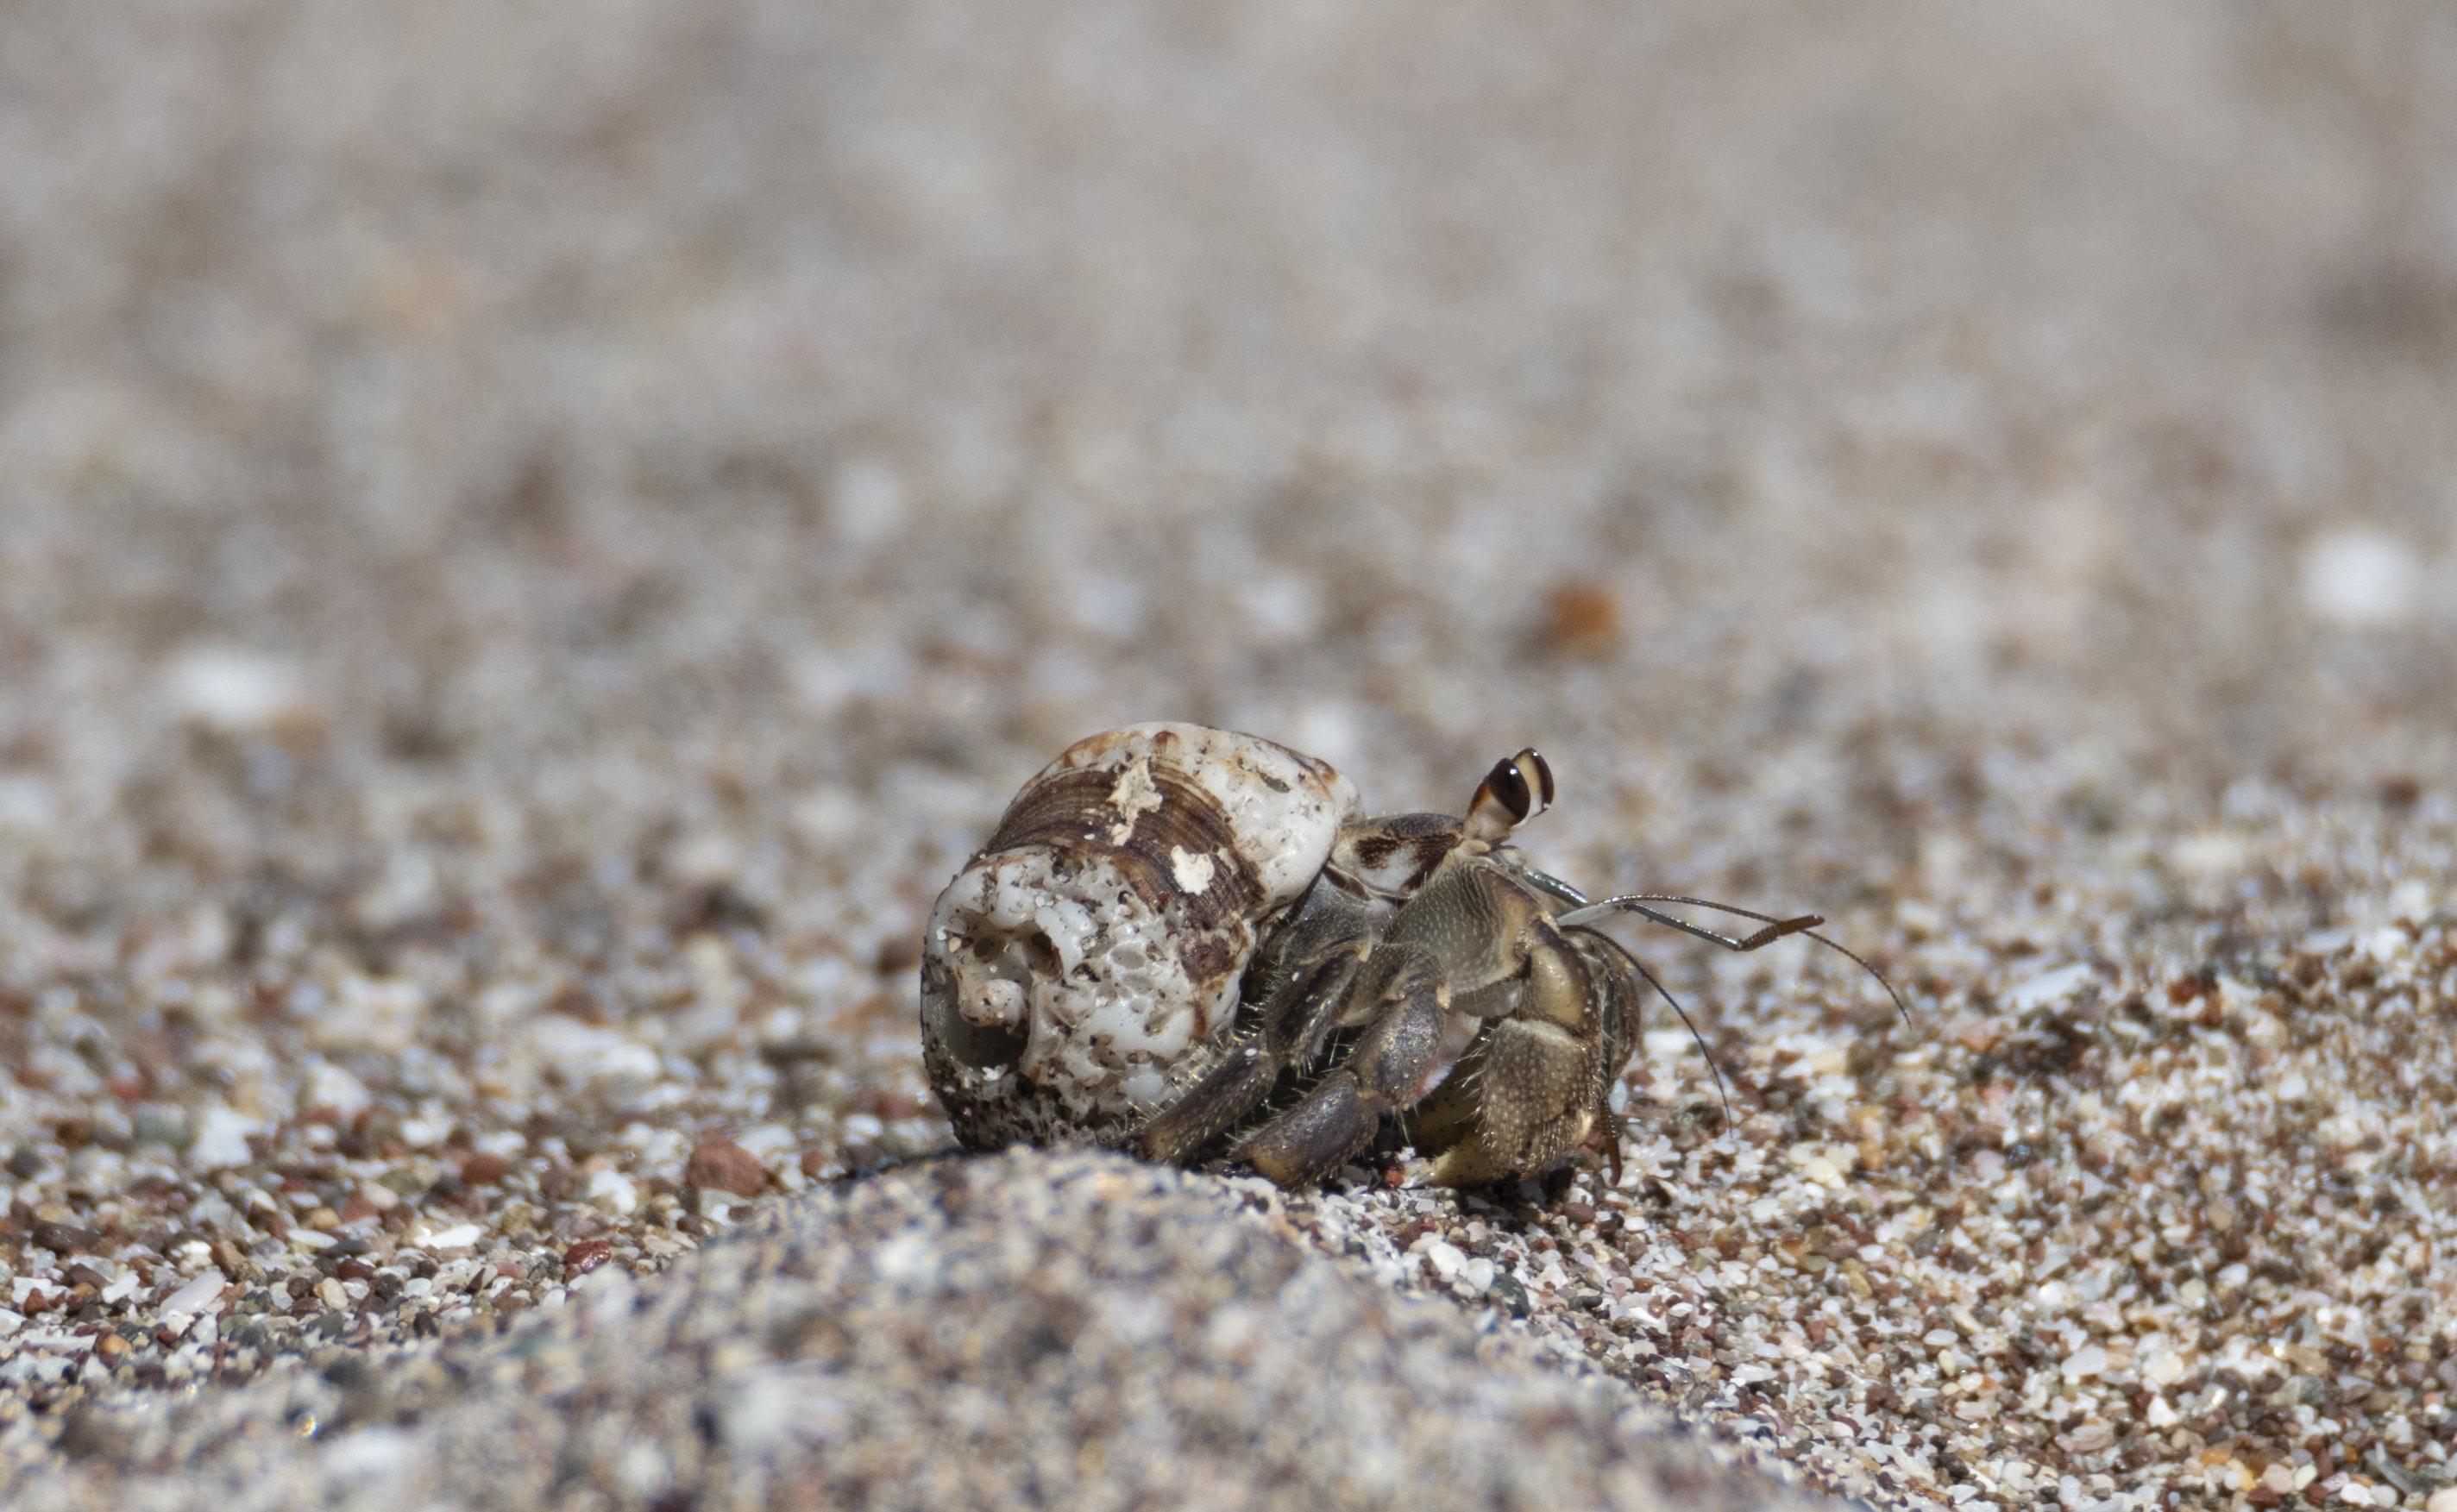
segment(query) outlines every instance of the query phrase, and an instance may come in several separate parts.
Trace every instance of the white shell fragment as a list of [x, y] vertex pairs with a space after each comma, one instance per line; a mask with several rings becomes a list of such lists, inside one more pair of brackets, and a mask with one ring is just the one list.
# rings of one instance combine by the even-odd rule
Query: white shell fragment
[[1302, 896], [1324, 866], [1342, 822], [1358, 808], [1353, 787], [1324, 762], [1257, 737], [1185, 724], [1145, 724], [1095, 736], [1070, 746], [1020, 791], [989, 843], [938, 898], [924, 940], [920, 1011], [925, 1062], [938, 1094], [968, 1148], [995, 1148], [1013, 1141], [1099, 1143], [1120, 1138], [1225, 1039], [1236, 1017], [1241, 979], [1266, 921]]

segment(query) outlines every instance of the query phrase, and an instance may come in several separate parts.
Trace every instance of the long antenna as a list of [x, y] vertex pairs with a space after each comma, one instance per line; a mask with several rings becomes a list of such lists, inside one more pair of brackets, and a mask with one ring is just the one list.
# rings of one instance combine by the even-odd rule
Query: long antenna
[[1711, 1050], [1682, 1005], [1634, 954], [1622, 949], [1621, 954], [1673, 1010], [1692, 1036], [1707, 1064], [1718, 1090], [1726, 1129], [1731, 1128], [1734, 1122], [1725, 1082]]
[[[1782, 918], [1724, 903], [1687, 895], [1640, 893], [1609, 897], [1557, 916], [1555, 923], [1566, 929], [1589, 924], [1615, 912], [1630, 912], [1736, 952], [1747, 952], [1793, 934], [1801, 934], [1842, 954], [1874, 978], [1888, 994], [1908, 1026], [1914, 1022], [1906, 1003], [1888, 978], [1861, 956], [1815, 929], [1826, 921], [1823, 916], [1811, 914]], [[1658, 902], [1703, 907], [1760, 922], [1768, 927], [1743, 938], [1720, 933], [1651, 907]]]

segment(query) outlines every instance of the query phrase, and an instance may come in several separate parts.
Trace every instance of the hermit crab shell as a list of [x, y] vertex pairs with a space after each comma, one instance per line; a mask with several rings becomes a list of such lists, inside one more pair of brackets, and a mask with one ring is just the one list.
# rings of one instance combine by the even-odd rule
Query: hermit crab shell
[[988, 843], [938, 898], [923, 943], [921, 1023], [925, 1066], [963, 1144], [1113, 1142], [1130, 1133], [1171, 1088], [1197, 1074], [1220, 1050], [1238, 1013], [1240, 981], [1264, 930], [1311, 885], [1358, 800], [1351, 784], [1324, 762], [1258, 737], [1187, 724], [1146, 724], [1093, 736], [1071, 746], [1022, 788]]

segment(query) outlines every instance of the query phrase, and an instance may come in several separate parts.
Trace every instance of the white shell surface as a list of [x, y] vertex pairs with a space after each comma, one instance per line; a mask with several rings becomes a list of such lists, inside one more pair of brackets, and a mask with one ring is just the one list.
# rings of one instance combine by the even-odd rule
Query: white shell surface
[[1241, 978], [1265, 923], [1311, 887], [1357, 800], [1352, 786], [1325, 763], [1258, 737], [1186, 724], [1148, 724], [1105, 733], [1071, 746], [1020, 791], [991, 843], [939, 897], [924, 942], [921, 1004], [925, 1062], [964, 1143], [980, 1149], [1012, 1142], [1104, 1142], [1121, 1137], [1233, 1027]]
[[1257, 736], [1188, 724], [1155, 723], [1129, 726], [1082, 741], [1062, 753], [1042, 775], [1070, 770], [1117, 771], [1120, 807], [1150, 804], [1154, 769], [1185, 771], [1221, 806], [1239, 850], [1255, 868], [1266, 893], [1280, 904], [1292, 901], [1309, 887], [1327, 860], [1342, 821], [1358, 811], [1358, 798], [1352, 784], [1323, 761]]

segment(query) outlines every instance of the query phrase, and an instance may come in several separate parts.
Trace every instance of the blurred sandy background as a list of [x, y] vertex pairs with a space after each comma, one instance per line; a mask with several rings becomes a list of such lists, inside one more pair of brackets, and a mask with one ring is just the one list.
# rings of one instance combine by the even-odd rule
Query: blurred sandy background
[[[1055, 6], [736, 4], [15, 4], [0, 19], [0, 1145], [22, 1154], [1, 1259], [40, 1297], [70, 1283], [36, 1222], [84, 1226], [137, 1292], [64, 1300], [26, 1329], [152, 1319], [205, 1260], [250, 1287], [194, 1202], [218, 1170], [393, 1244], [425, 1231], [348, 1204], [379, 1170], [520, 1255], [564, 1257], [601, 1235], [645, 1271], [697, 1244], [687, 1154], [707, 1130], [745, 1139], [774, 1199], [938, 1145], [911, 1047], [911, 941], [926, 903], [1028, 771], [1074, 736], [1138, 718], [1191, 718], [1267, 733], [1335, 760], [1379, 807], [1453, 807], [1495, 754], [1539, 744], [1565, 786], [1538, 850], [1593, 884], [1654, 881], [1848, 915], [1882, 945], [1904, 918], [1990, 921], [2052, 956], [2081, 929], [2112, 980], [2171, 949], [2190, 967], [2445, 908], [2457, 729], [2457, 21], [2434, 6]], [[139, 1341], [119, 1376], [34, 1371], [0, 1410], [39, 1461], [60, 1394], [177, 1384], [174, 1344]], [[2004, 965], [1892, 956], [1939, 1012]], [[1674, 952], [1677, 978], [1747, 1028], [1741, 979]], [[211, 1366], [236, 1384], [289, 1348], [279, 1328]], [[329, 1257], [270, 1313], [315, 1325]], [[508, 1162], [517, 1201], [465, 1177], [471, 1151]], [[322, 1337], [391, 1338], [382, 1317]]]
[[[1156, 710], [1276, 725], [1359, 763], [1375, 791], [1414, 787], [1413, 749], [1459, 761], [1532, 729], [1647, 741], [1668, 759], [1797, 683], [1996, 732], [2013, 699], [2148, 749], [2330, 759], [2448, 673], [2456, 213], [2446, 148], [2457, 112], [2446, 19], [2420, 6], [2322, 16], [2300, 7], [1889, 9], [1839, 18], [1782, 7], [1441, 9], [1369, 21], [1337, 8], [1076, 8], [1001, 21], [969, 8], [612, 5], [568, 12], [426, 6], [313, 7], [17, 8], [5, 60], [9, 719], [82, 770], [159, 757], [121, 716], [178, 656], [209, 646], [274, 657], [312, 691], [342, 758], [431, 764], [574, 745], [650, 756], [782, 734], [819, 774], [862, 783], [908, 753], [994, 773], [1080, 729]], [[1527, 635], [1564, 579], [1619, 602], [1601, 676], [1527, 658]], [[2389, 591], [2316, 601], [2301, 574], [2331, 531], [2384, 531]]]

